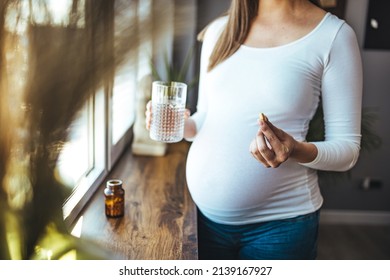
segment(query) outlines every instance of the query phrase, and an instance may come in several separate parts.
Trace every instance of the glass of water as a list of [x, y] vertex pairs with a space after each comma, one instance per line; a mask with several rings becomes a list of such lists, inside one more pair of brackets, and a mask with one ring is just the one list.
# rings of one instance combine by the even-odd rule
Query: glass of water
[[184, 129], [184, 121], [187, 92], [187, 86], [185, 83], [175, 82], [154, 81], [152, 85], [152, 116], [150, 130], [150, 136], [153, 140], [162, 142], [171, 143], [178, 142], [183, 139]]

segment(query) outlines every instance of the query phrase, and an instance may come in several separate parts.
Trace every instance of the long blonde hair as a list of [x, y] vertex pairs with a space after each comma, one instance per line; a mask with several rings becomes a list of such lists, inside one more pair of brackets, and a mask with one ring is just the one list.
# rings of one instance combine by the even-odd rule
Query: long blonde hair
[[[216, 44], [212, 52], [209, 60], [208, 71], [212, 70], [217, 65], [235, 53], [243, 42], [244, 42], [248, 34], [251, 22], [257, 16], [259, 0], [232, 0], [231, 5], [227, 13], [228, 17], [228, 21], [226, 26]], [[206, 28], [199, 34], [198, 39], [202, 41]]]

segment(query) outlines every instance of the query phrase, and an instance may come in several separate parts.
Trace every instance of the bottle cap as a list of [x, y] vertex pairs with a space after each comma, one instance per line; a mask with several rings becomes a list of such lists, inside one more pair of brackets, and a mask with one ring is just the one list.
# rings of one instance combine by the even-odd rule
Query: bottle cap
[[108, 181], [107, 180], [106, 186], [109, 187], [113, 187], [120, 186], [122, 185], [122, 181], [118, 179], [113, 179]]

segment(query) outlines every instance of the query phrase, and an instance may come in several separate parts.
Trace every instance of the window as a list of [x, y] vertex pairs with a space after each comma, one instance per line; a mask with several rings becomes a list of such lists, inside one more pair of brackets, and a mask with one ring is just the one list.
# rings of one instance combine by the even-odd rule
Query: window
[[65, 219], [70, 223], [72, 223], [81, 209], [90, 198], [107, 173], [106, 166], [106, 129], [105, 112], [106, 108], [105, 99], [105, 91], [101, 88], [89, 99], [71, 126], [70, 139], [62, 151], [57, 164], [61, 177], [72, 190], [71, 194], [64, 204], [63, 210]]
[[123, 151], [128, 145], [131, 135], [129, 131], [135, 120], [135, 106], [137, 85], [138, 57], [137, 53], [138, 47], [138, 43], [134, 44], [137, 40], [138, 36], [138, 31], [135, 27], [137, 26], [137, 15], [138, 3], [143, 1], [134, 1], [118, 0], [114, 2], [113, 12], [114, 10], [113, 28], [114, 56], [121, 57], [129, 50], [123, 50], [121, 47], [115, 48], [115, 46], [122, 45], [127, 46], [130, 50], [133, 46], [134, 50], [132, 50], [119, 61], [114, 76], [110, 96], [110, 106], [109, 116], [111, 126], [108, 134], [110, 143], [109, 166], [110, 168], [117, 160]]
[[[56, 175], [67, 187], [70, 193], [63, 206], [63, 214], [68, 225], [73, 224], [78, 214], [106, 177], [124, 150], [129, 147], [136, 115], [136, 99], [138, 81], [150, 73], [149, 63], [151, 56], [163, 68], [163, 54], [172, 49], [173, 37], [173, 1], [142, 0], [118, 0], [114, 1], [96, 0], [52, 0], [38, 1], [20, 0], [9, 6], [6, 23], [14, 39], [6, 58], [13, 61], [13, 65], [6, 70], [12, 71], [14, 96], [15, 102], [23, 102], [22, 109], [28, 111], [29, 103], [23, 101], [23, 91], [29, 79], [42, 79], [41, 84], [53, 84], [53, 91], [47, 90], [48, 94], [41, 101], [49, 104], [63, 93], [67, 96], [83, 91], [86, 97], [80, 105], [77, 114], [72, 115], [71, 124], [66, 133], [68, 137], [65, 141], [56, 143], [54, 149], [61, 150], [56, 165]], [[45, 64], [40, 55], [50, 51], [52, 58], [59, 58], [55, 62]], [[154, 28], [161, 29], [161, 26], [168, 27], [165, 34], [158, 36], [158, 41], [153, 38]], [[78, 67], [88, 71], [89, 76], [82, 77], [87, 79], [85, 88], [78, 74]], [[64, 51], [73, 53], [74, 61], [70, 62], [62, 58]], [[76, 89], [68, 85], [67, 80], [80, 80]], [[162, 10], [170, 12], [166, 16], [154, 18], [154, 14]], [[34, 78], [28, 77], [27, 73], [32, 66]], [[68, 102], [60, 109], [65, 111], [72, 103]], [[47, 77], [40, 74], [52, 71], [51, 75]], [[59, 112], [51, 112], [54, 116], [59, 116]], [[47, 65], [54, 68], [47, 69]]]
[[[104, 47], [109, 53], [102, 52], [108, 59], [117, 62], [112, 65], [113, 73], [111, 78], [107, 79], [91, 98], [71, 127], [71, 137], [70, 141], [63, 151], [59, 163], [65, 173], [72, 172], [70, 184], [74, 187], [72, 194], [64, 205], [64, 215], [69, 223], [73, 223], [77, 215], [96, 189], [103, 181], [124, 150], [129, 147], [132, 136], [132, 126], [135, 122], [136, 112], [136, 98], [138, 81], [145, 75], [150, 73], [149, 61], [152, 50], [152, 30], [151, 20], [153, 4], [153, 0], [117, 0], [115, 1], [103, 1], [100, 9], [93, 9], [91, 17], [96, 17], [103, 20], [99, 26], [89, 26], [87, 19], [86, 27], [91, 29], [92, 33], [103, 32], [103, 36], [98, 35], [98, 40], [104, 41]], [[139, 34], [139, 24], [148, 23], [142, 27], [142, 40], [137, 41]], [[88, 6], [93, 4], [91, 0], [86, 2], [86, 11], [88, 19]], [[73, 164], [76, 153], [81, 160], [77, 164]], [[99, 55], [99, 49], [94, 50], [94, 56]], [[138, 48], [139, 41], [142, 41], [142, 46]]]
[[92, 123], [94, 114], [90, 111], [94, 108], [92, 106], [93, 100], [93, 99], [87, 102], [79, 113], [77, 117], [70, 127], [70, 140], [64, 146], [57, 163], [58, 170], [61, 178], [66, 181], [68, 186], [74, 186], [78, 184], [79, 179], [88, 174], [93, 167], [94, 162], [93, 155], [93, 151], [91, 151], [91, 147], [93, 147], [93, 125]]
[[[95, 39], [102, 44], [102, 48], [97, 48], [92, 51], [94, 61], [98, 60], [107, 63], [105, 70], [113, 69], [112, 76], [105, 76], [105, 81], [91, 98], [78, 119], [73, 123], [69, 145], [75, 149], [63, 149], [62, 159], [69, 158], [68, 165], [62, 162], [63, 169], [69, 172], [74, 165], [75, 154], [84, 159], [78, 163], [79, 168], [74, 168], [73, 182], [74, 189], [72, 194], [64, 205], [64, 216], [69, 223], [73, 222], [80, 210], [90, 198], [96, 189], [103, 181], [112, 167], [129, 144], [132, 136], [132, 126], [135, 120], [135, 103], [137, 68], [138, 59], [132, 52], [128, 53], [128, 49], [123, 50], [116, 44], [122, 44], [127, 39], [136, 40], [138, 34], [124, 33], [124, 29], [130, 32], [137, 15], [134, 11], [137, 6], [138, 1], [121, 1], [104, 1], [100, 3], [100, 8], [96, 8], [92, 2], [87, 2], [87, 14], [91, 13], [91, 26], [87, 26]], [[95, 17], [100, 23], [96, 25]], [[86, 172], [80, 171], [86, 167]]]

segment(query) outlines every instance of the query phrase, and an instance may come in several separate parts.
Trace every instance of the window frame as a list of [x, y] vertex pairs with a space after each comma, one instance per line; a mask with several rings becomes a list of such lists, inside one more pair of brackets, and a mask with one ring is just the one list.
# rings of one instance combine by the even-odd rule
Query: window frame
[[[109, 78], [105, 80], [101, 89], [95, 89], [89, 101], [92, 107], [91, 114], [92, 122], [93, 146], [91, 148], [94, 155], [98, 152], [95, 145], [96, 137], [103, 137], [104, 141], [104, 151], [103, 168], [96, 168], [95, 156], [93, 159], [93, 167], [88, 173], [83, 176], [73, 190], [71, 194], [66, 200], [63, 205], [63, 214], [65, 222], [69, 227], [73, 226], [77, 220], [80, 213], [104, 181], [111, 170], [126, 148], [130, 146], [133, 134], [133, 123], [114, 146], [112, 143], [112, 119], [113, 105], [112, 100], [115, 76], [114, 64], [109, 64]], [[95, 14], [97, 10], [94, 6], [93, 0], [86, 0], [85, 5], [86, 21], [86, 25], [88, 36], [93, 39], [97, 34], [104, 44], [103, 48], [106, 55], [103, 60], [107, 62], [113, 61], [112, 58], [114, 54], [113, 30], [114, 26], [114, 1], [103, 1], [99, 3], [100, 6], [99, 15]], [[97, 115], [103, 115], [104, 135], [96, 135], [96, 129], [102, 123], [97, 123]], [[99, 55], [94, 47], [96, 45], [92, 43], [91, 56], [90, 61], [93, 62], [96, 55]], [[99, 25], [95, 26], [90, 23], [96, 23], [97, 16], [102, 19]], [[104, 104], [97, 106], [97, 99]], [[100, 110], [103, 105], [103, 112]]]

